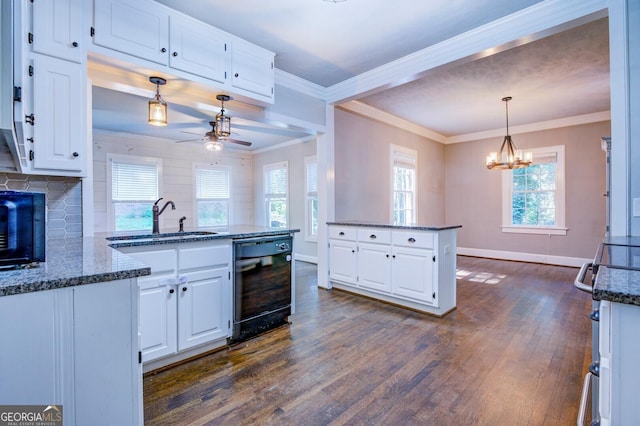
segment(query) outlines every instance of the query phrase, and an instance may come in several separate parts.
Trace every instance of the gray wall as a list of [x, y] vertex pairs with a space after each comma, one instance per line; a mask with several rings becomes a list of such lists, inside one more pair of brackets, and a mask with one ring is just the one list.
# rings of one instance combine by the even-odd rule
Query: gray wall
[[17, 174], [7, 173], [0, 173], [0, 190], [6, 190], [36, 192], [42, 192], [46, 194], [47, 211], [46, 217], [47, 238], [70, 237], [82, 237], [82, 187], [80, 178]]
[[417, 222], [421, 224], [442, 224], [445, 220], [445, 172], [444, 168], [445, 150], [444, 145], [398, 128], [342, 110], [336, 109], [335, 117], [335, 217], [337, 221], [350, 220], [369, 221], [389, 223], [392, 221], [390, 211], [391, 177], [389, 151], [391, 143], [417, 150], [418, 154], [418, 171]]
[[584, 258], [592, 258], [605, 233], [605, 154], [601, 149], [600, 138], [610, 134], [610, 122], [595, 123], [516, 135], [512, 136], [520, 149], [559, 145], [565, 145], [566, 201], [566, 226], [569, 230], [566, 236], [501, 233], [502, 213], [501, 171], [487, 171], [484, 162], [487, 153], [498, 150], [501, 138], [446, 145], [446, 222], [464, 225], [458, 234], [458, 247], [485, 249]]
[[298, 228], [302, 231], [295, 234], [295, 253], [313, 258], [317, 257], [317, 243], [305, 241], [305, 212], [306, 194], [304, 157], [316, 155], [316, 140], [255, 154], [253, 158], [254, 194], [253, 200], [255, 219], [255, 225], [266, 226], [264, 192], [263, 166], [267, 164], [288, 161], [289, 175], [289, 227]]

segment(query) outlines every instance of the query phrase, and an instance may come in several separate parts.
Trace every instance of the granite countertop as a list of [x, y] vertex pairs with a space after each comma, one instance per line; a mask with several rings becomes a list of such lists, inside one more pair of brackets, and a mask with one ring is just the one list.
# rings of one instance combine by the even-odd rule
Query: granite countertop
[[620, 303], [640, 306], [640, 271], [605, 267], [601, 265], [598, 269], [596, 280], [593, 290], [593, 298], [596, 300], [605, 300]]
[[461, 228], [463, 225], [446, 225], [442, 224], [438, 225], [394, 225], [386, 223], [382, 223], [363, 221], [337, 221], [335, 222], [327, 222], [327, 225], [354, 226], [352, 227], [372, 227], [383, 228], [400, 229], [413, 230], [436, 231], [440, 231], [452, 229]]
[[0, 296], [7, 296], [38, 291], [138, 277], [150, 274], [150, 268], [142, 263], [109, 247], [103, 238], [77, 238], [49, 239], [46, 243], [46, 261], [30, 267], [0, 270]]
[[[297, 229], [280, 229], [247, 225], [240, 225], [222, 229], [201, 228], [188, 230], [184, 233], [171, 231], [151, 236], [149, 231], [134, 233], [101, 233], [91, 237], [49, 239], [46, 243], [46, 261], [29, 267], [0, 269], [0, 297], [32, 292], [145, 276], [151, 273], [148, 266], [115, 249], [119, 247], [182, 243], [223, 239], [244, 239], [265, 236], [290, 234], [301, 230]], [[113, 237], [120, 238], [112, 241], [106, 240]], [[120, 239], [126, 236], [132, 236], [132, 238]], [[197, 232], [201, 234], [188, 234]], [[206, 232], [217, 232], [212, 234]]]

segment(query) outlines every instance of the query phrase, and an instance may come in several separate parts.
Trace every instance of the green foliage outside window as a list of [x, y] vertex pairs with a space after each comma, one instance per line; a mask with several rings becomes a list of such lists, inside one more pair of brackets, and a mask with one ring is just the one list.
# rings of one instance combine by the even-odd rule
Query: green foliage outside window
[[512, 213], [512, 225], [526, 225], [551, 226], [555, 225], [556, 207], [556, 163], [546, 163], [542, 164], [537, 164], [524, 168], [513, 170]]

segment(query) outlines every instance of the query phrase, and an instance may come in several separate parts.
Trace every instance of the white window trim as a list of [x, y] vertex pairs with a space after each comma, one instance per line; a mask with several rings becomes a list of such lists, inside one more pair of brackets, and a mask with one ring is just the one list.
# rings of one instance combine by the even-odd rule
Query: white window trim
[[[304, 158], [305, 176], [305, 185], [304, 189], [305, 195], [305, 241], [317, 243], [318, 239], [318, 235], [311, 235], [311, 225], [310, 218], [311, 220], [310, 203], [310, 198], [309, 194], [307, 190], [307, 184], [308, 180], [307, 171], [308, 164], [312, 163], [316, 163], [316, 168], [318, 165], [318, 161], [317, 156], [308, 156]], [[318, 194], [316, 190], [315, 195], [315, 199], [318, 200]]]
[[417, 150], [412, 149], [398, 145], [390, 144], [389, 156], [390, 162], [389, 170], [390, 176], [390, 222], [393, 223], [394, 219], [394, 175], [395, 153], [398, 152], [414, 158], [415, 160], [415, 180], [413, 196], [413, 204], [414, 208], [413, 217], [413, 223], [417, 223], [418, 213], [418, 155]]
[[115, 231], [115, 217], [113, 208], [112, 191], [112, 161], [134, 164], [141, 164], [145, 165], [152, 164], [156, 165], [158, 174], [158, 194], [162, 194], [162, 183], [163, 179], [162, 160], [161, 158], [141, 156], [125, 155], [121, 154], [107, 153], [106, 158], [106, 192], [107, 226], [108, 231], [113, 232]]
[[198, 215], [196, 185], [197, 169], [209, 169], [213, 170], [218, 169], [223, 169], [227, 171], [229, 188], [228, 215], [228, 224], [220, 227], [225, 227], [233, 225], [233, 202], [232, 197], [233, 197], [232, 167], [224, 165], [213, 165], [210, 163], [193, 163], [192, 168], [193, 196], [193, 222], [195, 227], [200, 227]]
[[566, 228], [566, 190], [565, 167], [565, 149], [564, 145], [545, 147], [526, 150], [533, 152], [533, 164], [535, 164], [535, 159], [547, 156], [555, 155], [557, 164], [556, 171], [556, 226], [532, 226], [514, 225], [511, 223], [512, 215], [512, 197], [513, 175], [512, 170], [505, 170], [502, 174], [502, 232], [507, 233], [533, 234], [554, 235], [566, 235], [568, 228]]
[[266, 189], [267, 182], [266, 177], [267, 171], [275, 169], [285, 168], [287, 171], [287, 185], [285, 197], [286, 211], [286, 220], [287, 224], [286, 227], [290, 229], [290, 215], [289, 194], [290, 190], [289, 186], [289, 182], [290, 174], [288, 166], [288, 161], [283, 161], [281, 162], [266, 164], [263, 167], [263, 196], [264, 198], [263, 205], [265, 216], [265, 222], [267, 227], [270, 227], [271, 225], [268, 221], [269, 217], [268, 202], [268, 198]]

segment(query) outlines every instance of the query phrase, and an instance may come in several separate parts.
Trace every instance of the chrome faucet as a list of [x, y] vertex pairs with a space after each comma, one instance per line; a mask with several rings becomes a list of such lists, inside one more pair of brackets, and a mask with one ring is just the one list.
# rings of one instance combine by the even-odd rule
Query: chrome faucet
[[184, 232], [184, 221], [187, 219], [186, 216], [182, 216], [179, 220], [179, 232]]
[[176, 210], [175, 204], [171, 201], [167, 201], [161, 209], [158, 207], [158, 203], [164, 198], [160, 197], [154, 204], [152, 208], [153, 221], [153, 225], [152, 234], [159, 234], [159, 220], [158, 222], [159, 217], [164, 211], [168, 205], [171, 205], [172, 210]]

